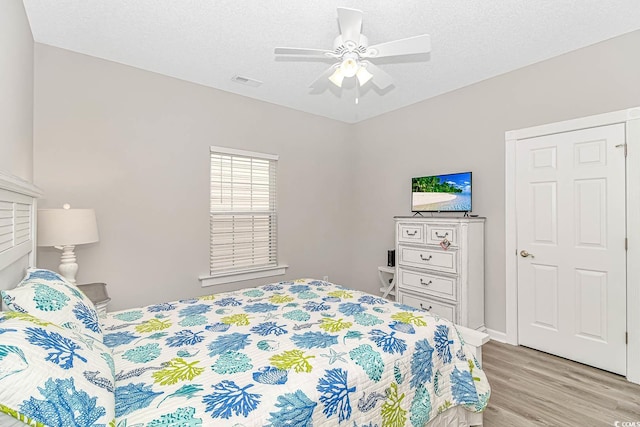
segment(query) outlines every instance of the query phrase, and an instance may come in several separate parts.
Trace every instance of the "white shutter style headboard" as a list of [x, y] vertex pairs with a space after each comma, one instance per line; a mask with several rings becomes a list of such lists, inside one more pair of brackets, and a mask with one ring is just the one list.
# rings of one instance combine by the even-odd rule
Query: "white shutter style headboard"
[[32, 184], [17, 177], [0, 171], [0, 289], [10, 289], [15, 287], [25, 275], [26, 268], [36, 265], [36, 199], [42, 195], [41, 190]]

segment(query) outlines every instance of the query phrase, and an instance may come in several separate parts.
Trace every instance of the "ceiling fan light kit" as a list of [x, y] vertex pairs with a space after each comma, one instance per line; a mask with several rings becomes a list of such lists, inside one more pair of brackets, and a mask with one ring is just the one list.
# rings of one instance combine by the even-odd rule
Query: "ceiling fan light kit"
[[343, 60], [340, 66], [340, 68], [345, 77], [353, 77], [356, 73], [360, 67], [358, 55], [354, 53], [348, 53], [343, 56]]
[[329, 50], [302, 48], [289, 48], [285, 47], [275, 48], [275, 55], [320, 56], [324, 57], [335, 58], [337, 61], [309, 86], [316, 90], [325, 90], [330, 82], [341, 88], [345, 78], [351, 78], [356, 77], [356, 89], [365, 85], [370, 81], [380, 89], [386, 89], [394, 83], [390, 75], [372, 63], [369, 59], [426, 53], [431, 51], [430, 35], [426, 34], [369, 46], [367, 37], [361, 34], [362, 26], [362, 12], [356, 9], [338, 8], [338, 21], [341, 33], [334, 41], [333, 50]]
[[356, 74], [356, 76], [358, 80], [360, 86], [364, 86], [373, 76], [373, 74], [372, 74], [366, 70], [366, 66], [361, 66], [358, 70]]
[[368, 82], [373, 76], [371, 73], [366, 70], [366, 64], [360, 63], [355, 55], [353, 54], [345, 58], [339, 66], [336, 67], [334, 73], [329, 78], [330, 81], [338, 87], [342, 87], [342, 85], [344, 78], [348, 78], [356, 76], [360, 86], [362, 86]]
[[342, 67], [336, 67], [335, 72], [329, 76], [329, 80], [335, 85], [338, 87], [342, 87], [342, 84], [345, 77], [345, 75], [341, 68]]

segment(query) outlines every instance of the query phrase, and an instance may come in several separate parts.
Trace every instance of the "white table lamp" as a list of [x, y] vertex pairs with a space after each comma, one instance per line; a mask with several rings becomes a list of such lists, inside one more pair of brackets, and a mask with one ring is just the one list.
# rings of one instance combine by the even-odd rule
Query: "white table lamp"
[[38, 246], [52, 246], [62, 250], [61, 261], [59, 270], [63, 277], [72, 283], [76, 282], [75, 278], [78, 268], [74, 251], [75, 245], [93, 243], [99, 240], [95, 211], [91, 209], [71, 209], [69, 204], [65, 204], [62, 209], [42, 209], [38, 210], [37, 232]]

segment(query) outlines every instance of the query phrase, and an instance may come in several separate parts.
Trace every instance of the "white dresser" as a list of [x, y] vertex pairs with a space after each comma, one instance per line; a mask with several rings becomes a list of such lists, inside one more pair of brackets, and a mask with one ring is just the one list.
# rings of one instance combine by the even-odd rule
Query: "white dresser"
[[474, 329], [484, 330], [484, 218], [422, 217], [395, 217], [396, 225], [396, 285], [398, 302], [428, 311], [450, 320], [457, 324]]

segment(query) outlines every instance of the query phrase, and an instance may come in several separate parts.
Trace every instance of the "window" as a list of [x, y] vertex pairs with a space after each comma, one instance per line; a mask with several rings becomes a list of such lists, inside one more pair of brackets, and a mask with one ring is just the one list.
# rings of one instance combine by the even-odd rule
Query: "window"
[[227, 278], [202, 284], [205, 285], [242, 280], [279, 274], [284, 274], [284, 266], [279, 266], [277, 260], [276, 172], [278, 156], [219, 147], [211, 147], [210, 223], [210, 277], [203, 279]]

